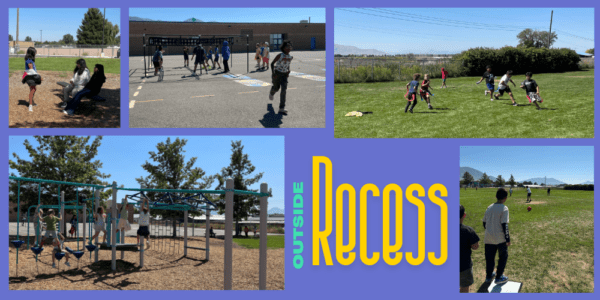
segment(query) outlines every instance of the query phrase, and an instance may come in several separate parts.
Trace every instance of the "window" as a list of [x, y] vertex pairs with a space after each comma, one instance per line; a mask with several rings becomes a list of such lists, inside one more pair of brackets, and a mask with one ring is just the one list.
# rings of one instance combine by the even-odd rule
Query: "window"
[[282, 44], [283, 40], [283, 34], [271, 34], [270, 37], [270, 41], [271, 49], [274, 50], [279, 50], [279, 46]]

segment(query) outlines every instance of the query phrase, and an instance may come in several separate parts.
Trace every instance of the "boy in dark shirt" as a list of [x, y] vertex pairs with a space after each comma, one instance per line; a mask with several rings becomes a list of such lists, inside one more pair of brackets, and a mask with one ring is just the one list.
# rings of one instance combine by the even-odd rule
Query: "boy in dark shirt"
[[528, 98], [530, 103], [533, 102], [536, 106], [538, 110], [541, 110], [541, 107], [537, 104], [543, 102], [543, 100], [540, 96], [539, 87], [536, 82], [535, 80], [531, 79], [532, 75], [532, 73], [527, 71], [526, 76], [526, 80], [521, 83], [521, 88], [526, 90], [527, 98]]
[[[413, 75], [413, 80], [406, 85], [407, 91], [405, 97], [408, 101], [405, 108], [405, 113], [409, 111], [413, 114], [413, 110], [417, 103], [417, 93], [419, 86], [419, 82], [420, 74], [417, 73]], [[411, 103], [412, 101], [412, 107], [410, 107]]]
[[490, 94], [490, 100], [493, 101], [494, 83], [494, 75], [490, 72], [492, 72], [492, 69], [490, 65], [486, 66], [486, 71], [483, 75], [481, 79], [476, 83], [479, 84], [485, 79], [487, 88], [484, 93], [485, 95]]
[[479, 247], [479, 243], [480, 239], [472, 227], [470, 227], [462, 224], [466, 216], [464, 205], [460, 205], [460, 293], [468, 293], [470, 286], [474, 283], [471, 254], [472, 254], [472, 250], [477, 250]]
[[193, 51], [192, 59], [193, 61], [195, 56], [196, 58], [194, 62], [194, 70], [192, 75], [196, 77], [196, 71], [198, 64], [201, 64], [200, 71], [200, 76], [202, 73], [202, 65], [206, 71], [207, 75], [208, 73], [208, 69], [206, 65], [206, 60], [205, 56], [206, 54], [201, 44], [198, 43], [197, 47], [195, 47]]

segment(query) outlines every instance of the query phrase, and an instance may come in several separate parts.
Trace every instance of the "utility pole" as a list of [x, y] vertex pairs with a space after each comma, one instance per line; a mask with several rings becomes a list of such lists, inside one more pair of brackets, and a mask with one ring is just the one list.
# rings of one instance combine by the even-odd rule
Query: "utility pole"
[[42, 36], [42, 31], [44, 30], [40, 30], [40, 44], [42, 44], [42, 39], [43, 41]]
[[16, 36], [15, 53], [18, 54], [19, 50], [19, 8], [17, 8], [17, 19]]
[[551, 44], [550, 43], [552, 35], [551, 32], [552, 25], [553, 13], [553, 9], [551, 12], [550, 30], [549, 32], [548, 43], [548, 47], [549, 49]]

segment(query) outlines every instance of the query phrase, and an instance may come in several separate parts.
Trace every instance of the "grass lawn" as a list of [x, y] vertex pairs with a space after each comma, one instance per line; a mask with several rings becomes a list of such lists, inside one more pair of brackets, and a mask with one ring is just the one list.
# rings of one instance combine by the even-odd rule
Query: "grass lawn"
[[[259, 249], [259, 243], [260, 239], [251, 237], [247, 238], [243, 237], [237, 237], [239, 238], [234, 237], [233, 240], [235, 243], [243, 247], [251, 249]], [[280, 248], [285, 248], [285, 244], [284, 235], [279, 235], [275, 236], [273, 235], [269, 236], [268, 234], [267, 239], [267, 247], [275, 249]]]
[[[516, 75], [511, 78], [517, 86], [510, 85], [519, 107], [513, 107], [508, 95], [501, 96], [499, 100], [490, 101], [490, 97], [484, 95], [485, 83], [475, 85], [480, 77], [447, 78], [448, 89], [440, 89], [441, 79], [432, 80], [433, 110], [428, 110], [425, 101], [419, 100], [413, 114], [404, 112], [405, 104], [406, 82], [390, 82], [347, 84], [335, 84], [335, 138], [594, 138], [594, 70], [585, 71], [550, 74], [534, 74], [533, 79], [539, 84], [541, 97], [545, 100], [541, 105], [543, 110], [536, 110], [535, 105], [528, 102], [524, 90], [519, 88], [521, 82], [525, 80], [525, 75]], [[350, 111], [368, 111], [374, 113], [358, 117], [344, 117]], [[494, 84], [498, 84], [499, 77]]]
[[[508, 249], [509, 256], [505, 274], [510, 280], [524, 283], [521, 292], [532, 293], [590, 293], [594, 291], [594, 191], [578, 191], [552, 190], [550, 196], [546, 196], [546, 190], [532, 190], [532, 203], [526, 204], [526, 191], [521, 189], [513, 193], [506, 203], [510, 213], [510, 223], [511, 245]], [[481, 221], [487, 207], [495, 201], [495, 188], [461, 190], [460, 202], [465, 208], [467, 214], [464, 224], [473, 227], [481, 239], [479, 249], [473, 251], [472, 257], [475, 282], [471, 287], [471, 292], [476, 292], [485, 281], [484, 229]], [[527, 211], [528, 206], [532, 206], [532, 212]]]
[[[43, 76], [43, 71], [65, 71], [65, 77], [72, 77], [72, 73], [76, 65], [76, 61], [80, 58], [70, 57], [38, 57], [36, 60], [36, 68]], [[120, 74], [120, 59], [96, 58], [84, 58], [92, 75], [95, 64], [103, 64], [105, 73]], [[25, 65], [23, 57], [17, 57], [15, 58], [9, 58], [9, 74], [15, 71], [24, 70]]]

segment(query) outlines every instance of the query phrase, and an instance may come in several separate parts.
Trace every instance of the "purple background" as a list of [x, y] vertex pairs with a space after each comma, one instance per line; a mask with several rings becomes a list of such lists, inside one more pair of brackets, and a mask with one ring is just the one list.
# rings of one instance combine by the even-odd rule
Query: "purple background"
[[[478, 296], [460, 296], [458, 292], [458, 227], [454, 212], [459, 204], [459, 191], [457, 181], [459, 177], [459, 145], [538, 145], [542, 146], [563, 145], [596, 145], [595, 139], [396, 139], [342, 140], [333, 138], [333, 107], [334, 103], [333, 68], [327, 68], [329, 82], [326, 89], [327, 113], [327, 129], [128, 129], [128, 59], [128, 7], [155, 7], [182, 6], [224, 7], [218, 3], [205, 2], [123, 1], [105, 0], [102, 5], [121, 8], [122, 57], [121, 68], [121, 123], [122, 129], [12, 129], [2, 128], [1, 157], [8, 157], [8, 135], [271, 135], [286, 135], [286, 213], [287, 217], [286, 278], [286, 291], [261, 293], [240, 291], [229, 292], [211, 291], [145, 292], [135, 294], [131, 291], [118, 293], [118, 297], [146, 297], [151, 300], [170, 296], [183, 297], [213, 296], [228, 299], [243, 297], [247, 299], [281, 298], [298, 299], [309, 297], [388, 297], [392, 298], [421, 296], [453, 298]], [[364, 184], [373, 183], [382, 191], [386, 184], [397, 183], [404, 191], [411, 183], [419, 183], [427, 190], [433, 183], [442, 183], [447, 187], [449, 196], [445, 199], [449, 208], [449, 250], [447, 262], [441, 266], [432, 266], [427, 259], [419, 266], [409, 265], [404, 258], [398, 266], [388, 266], [382, 259], [374, 266], [364, 266], [359, 257], [359, 238], [355, 249], [358, 258], [352, 265], [343, 267], [335, 262], [335, 233], [329, 237], [334, 266], [320, 266], [312, 267], [312, 218], [312, 155], [322, 155], [330, 158], [333, 165], [333, 190], [343, 183], [351, 183], [358, 192]], [[327, 7], [327, 59], [330, 66], [333, 58], [334, 32], [333, 22], [334, 6], [350, 7], [371, 6], [379, 7], [396, 6], [479, 7], [483, 6], [528, 7], [570, 4], [563, 1], [511, 1], [493, 2], [469, 1], [453, 2], [436, 0], [424, 2], [390, 1], [316, 1], [308, 0], [300, 2], [269, 2], [267, 7], [280, 6]], [[292, 183], [302, 181], [305, 185], [304, 267], [297, 271], [292, 264], [292, 204]], [[381, 251], [381, 197], [370, 199], [368, 209], [369, 251]], [[439, 252], [439, 212], [438, 207], [426, 201], [426, 251]], [[416, 207], [404, 200], [404, 245], [401, 251], [416, 251]], [[53, 299], [68, 297], [85, 297], [90, 300], [105, 299], [106, 293], [72, 292], [62, 293], [12, 292], [9, 296], [38, 297]], [[24, 2], [2, 3], [6, 20], [9, 7], [24, 5], [31, 7], [81, 7], [83, 3], [78, 1], [49, 1], [32, 0]], [[512, 296], [539, 299], [574, 297], [581, 299], [598, 299], [592, 294], [564, 295], [546, 295]], [[234, 7], [248, 7], [256, 1], [231, 0], [222, 3]], [[597, 1], [585, 1], [570, 3], [582, 7], [598, 6]], [[8, 173], [4, 174], [1, 192], [8, 195]], [[6, 210], [0, 216], [0, 223], [6, 232], [8, 214]], [[7, 260], [0, 260], [4, 274], [8, 274]], [[7, 111], [0, 115], [4, 125], [8, 123]], [[0, 72], [0, 80], [8, 82], [7, 73]], [[8, 48], [1, 48], [3, 58], [8, 56]], [[3, 293], [8, 290], [7, 280], [2, 282]], [[497, 21], [501, 20], [501, 15], [489, 16]], [[2, 99], [7, 100], [8, 91], [4, 91]], [[8, 32], [7, 21], [3, 25], [4, 32]], [[2, 62], [4, 69], [8, 67], [5, 58]], [[496, 128], [488, 128], [492, 130], [502, 129], [502, 123]], [[597, 208], [594, 219], [598, 220]], [[489, 295], [485, 297], [502, 297]]]

